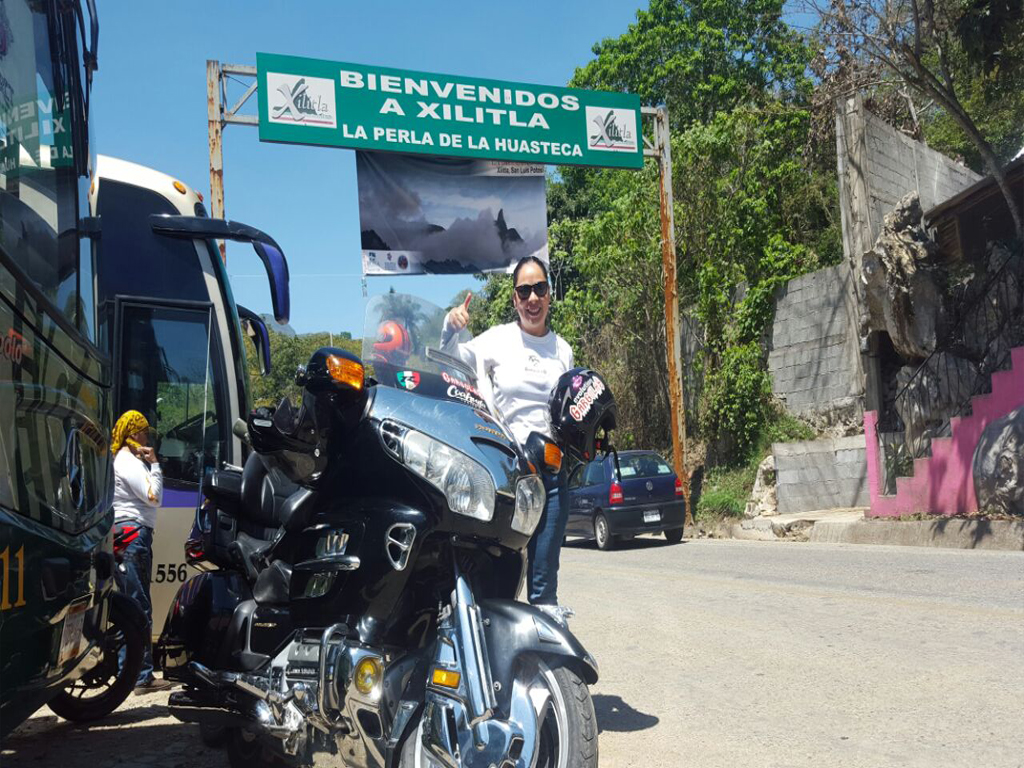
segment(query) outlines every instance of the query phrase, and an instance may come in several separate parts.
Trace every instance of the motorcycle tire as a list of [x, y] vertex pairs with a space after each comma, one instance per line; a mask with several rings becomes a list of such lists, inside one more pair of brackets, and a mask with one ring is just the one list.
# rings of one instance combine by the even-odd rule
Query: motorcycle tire
[[[142, 665], [145, 634], [143, 630], [116, 600], [111, 605], [108, 630], [104, 642], [103, 657], [97, 665], [78, 680], [70, 684], [48, 702], [49, 708], [60, 717], [73, 722], [87, 722], [102, 718], [114, 711], [132, 693]], [[118, 656], [121, 646], [126, 648], [125, 664], [119, 668]]]
[[[552, 707], [541, 715], [536, 764], [537, 768], [598, 768], [598, 731], [594, 706], [588, 686], [572, 669], [562, 666], [550, 667], [543, 661], [533, 657], [528, 659], [517, 674], [530, 676], [530, 687], [535, 683], [546, 686], [551, 695]], [[399, 768], [443, 768], [442, 764], [429, 757], [420, 748], [423, 732], [422, 718], [419, 726], [410, 732], [403, 742]]]

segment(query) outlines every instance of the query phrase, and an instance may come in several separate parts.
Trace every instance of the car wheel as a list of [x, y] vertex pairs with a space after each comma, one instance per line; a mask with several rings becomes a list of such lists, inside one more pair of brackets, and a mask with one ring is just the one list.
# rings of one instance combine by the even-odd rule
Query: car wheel
[[684, 532], [683, 528], [679, 528], [675, 529], [669, 529], [664, 531], [664, 535], [667, 541], [671, 543], [678, 543], [682, 540]]
[[613, 549], [615, 545], [615, 537], [611, 534], [607, 519], [602, 513], [598, 513], [595, 517], [594, 524], [594, 537], [598, 548], [603, 551], [607, 551]]

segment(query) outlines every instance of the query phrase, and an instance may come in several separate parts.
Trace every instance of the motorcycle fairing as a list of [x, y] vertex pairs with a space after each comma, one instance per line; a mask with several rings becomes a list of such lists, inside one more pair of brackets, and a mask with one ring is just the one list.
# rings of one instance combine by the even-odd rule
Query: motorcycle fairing
[[599, 672], [597, 662], [572, 633], [534, 606], [510, 600], [498, 599], [479, 599], [478, 603], [482, 615], [493, 680], [501, 685], [496, 697], [500, 711], [508, 713], [510, 709], [513, 678], [519, 658], [525, 654], [559, 658], [568, 664], [590, 685], [597, 683]]
[[167, 679], [185, 680], [189, 677], [188, 666], [191, 661], [197, 661], [209, 667], [229, 669], [252, 669], [269, 659], [265, 656], [256, 656], [243, 650], [232, 654], [233, 649], [246, 649], [249, 623], [256, 608], [249, 584], [241, 573], [225, 570], [198, 574], [181, 586], [169, 610], [162, 634], [154, 650], [157, 664], [163, 668]]

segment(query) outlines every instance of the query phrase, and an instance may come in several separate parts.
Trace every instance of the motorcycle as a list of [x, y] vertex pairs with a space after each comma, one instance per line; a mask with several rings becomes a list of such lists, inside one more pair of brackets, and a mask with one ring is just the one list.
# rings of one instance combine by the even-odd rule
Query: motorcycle
[[[231, 766], [300, 766], [332, 760], [348, 766], [531, 767], [591, 768], [597, 765], [597, 728], [589, 687], [598, 680], [598, 664], [567, 628], [545, 612], [515, 600], [525, 579], [524, 552], [545, 507], [541, 470], [557, 471], [564, 457], [556, 444], [536, 432], [522, 449], [501, 417], [481, 398], [475, 372], [461, 361], [454, 346], [429, 345], [440, 337], [445, 311], [414, 297], [390, 294], [369, 302], [362, 359], [340, 349], [320, 348], [296, 378], [304, 390], [297, 410], [286, 398], [275, 410], [258, 409], [249, 416], [246, 433], [254, 449], [241, 470], [221, 470], [207, 477], [197, 529], [185, 549], [189, 562], [204, 570], [179, 588], [155, 651], [166, 677], [185, 686], [169, 698], [169, 712], [180, 720], [223, 730]], [[595, 442], [595, 430], [615, 425], [612, 396], [596, 373], [578, 368], [566, 375], [562, 405]]]
[[138, 534], [138, 527], [129, 526], [118, 529], [113, 537], [114, 573], [114, 587], [106, 596], [106, 621], [97, 641], [98, 661], [78, 678], [70, 682], [47, 703], [50, 709], [59, 716], [74, 722], [87, 722], [103, 718], [115, 710], [133, 690], [143, 662], [143, 651], [148, 629], [146, 617], [136, 603], [126, 596], [123, 581], [125, 567], [123, 563], [125, 549]]

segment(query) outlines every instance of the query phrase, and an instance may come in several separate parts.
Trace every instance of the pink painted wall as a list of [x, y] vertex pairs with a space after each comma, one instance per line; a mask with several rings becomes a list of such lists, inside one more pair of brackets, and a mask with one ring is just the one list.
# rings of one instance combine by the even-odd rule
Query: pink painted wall
[[931, 443], [932, 456], [915, 460], [913, 477], [897, 478], [897, 494], [888, 496], [882, 494], [882, 457], [877, 435], [878, 412], [865, 411], [864, 422], [871, 508], [869, 515], [875, 517], [890, 517], [921, 513], [943, 515], [970, 514], [978, 511], [973, 478], [972, 465], [975, 449], [984, 429], [993, 421], [1024, 405], [1024, 348], [1017, 348], [1012, 351], [1012, 368], [992, 375], [992, 393], [973, 398], [971, 416], [953, 420], [951, 437], [933, 439]]

